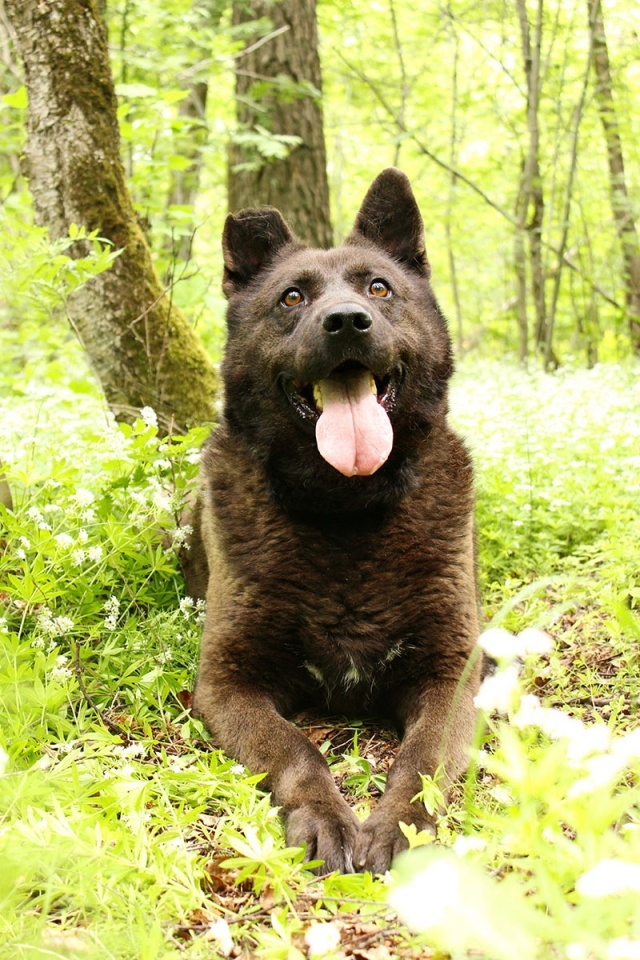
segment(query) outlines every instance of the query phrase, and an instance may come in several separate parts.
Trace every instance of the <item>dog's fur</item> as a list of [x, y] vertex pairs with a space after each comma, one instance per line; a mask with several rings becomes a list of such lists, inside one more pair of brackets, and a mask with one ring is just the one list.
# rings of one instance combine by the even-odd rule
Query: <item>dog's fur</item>
[[[276, 209], [249, 210], [227, 219], [223, 241], [225, 264], [223, 287], [228, 299], [228, 340], [223, 367], [225, 414], [205, 448], [190, 577], [191, 593], [206, 595], [207, 613], [194, 703], [216, 743], [254, 772], [267, 772], [266, 782], [283, 813], [289, 845], [306, 844], [307, 858], [324, 860], [326, 870], [383, 872], [406, 843], [399, 821], [426, 829], [433, 826], [423, 804], [411, 800], [421, 789], [420, 773], [433, 775], [441, 763], [448, 783], [464, 768], [475, 719], [473, 699], [481, 668], [472, 656], [478, 632], [473, 523], [472, 467], [463, 443], [447, 425], [447, 384], [453, 366], [447, 326], [430, 286], [422, 220], [406, 176], [389, 168], [373, 182], [345, 245], [328, 251], [308, 249], [294, 238]], [[327, 376], [344, 362], [369, 368], [381, 382], [390, 372], [392, 388], [385, 401], [393, 428], [393, 446], [386, 463], [370, 476], [344, 476], [320, 456], [314, 436], [314, 418], [294, 392]], [[383, 798], [362, 826], [336, 788], [322, 755], [285, 716], [311, 706], [333, 713], [389, 717], [404, 735]], [[336, 337], [326, 317], [349, 317], [354, 310], [372, 322]], [[301, 304], [285, 306], [282, 295], [293, 286], [304, 294]], [[374, 298], [370, 284], [382, 277], [393, 294]]]

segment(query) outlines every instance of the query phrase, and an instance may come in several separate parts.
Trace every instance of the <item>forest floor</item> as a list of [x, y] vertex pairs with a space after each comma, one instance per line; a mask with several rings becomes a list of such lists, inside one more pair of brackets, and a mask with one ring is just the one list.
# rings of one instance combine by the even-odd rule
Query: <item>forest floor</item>
[[[516, 638], [529, 626], [547, 631], [551, 649], [529, 655], [504, 704], [505, 683], [514, 679], [509, 660], [499, 662], [495, 706], [479, 729], [468, 778], [460, 783], [439, 826], [437, 844], [420, 835], [388, 875], [313, 876], [302, 863], [302, 851], [284, 847], [281, 824], [256, 776], [208, 745], [205, 731], [188, 711], [203, 611], [186, 599], [176, 556], [182, 537], [174, 518], [196, 472], [201, 431], [171, 443], [159, 437], [151, 415], [120, 429], [105, 411], [73, 345], [64, 361], [39, 361], [25, 378], [7, 377], [0, 390], [0, 452], [15, 498], [15, 510], [0, 512], [0, 958], [96, 957], [110, 960], [221, 956], [293, 960], [313, 956], [384, 960], [397, 957], [565, 958], [569, 960], [625, 960], [640, 956], [640, 811], [638, 719], [640, 690], [640, 566], [640, 367], [614, 364], [547, 375], [497, 363], [466, 361], [455, 379], [451, 419], [468, 440], [476, 461], [481, 580], [488, 628], [505, 628]], [[398, 741], [391, 732], [365, 722], [306, 716], [297, 720], [326, 756], [342, 792], [362, 819], [380, 795]]]

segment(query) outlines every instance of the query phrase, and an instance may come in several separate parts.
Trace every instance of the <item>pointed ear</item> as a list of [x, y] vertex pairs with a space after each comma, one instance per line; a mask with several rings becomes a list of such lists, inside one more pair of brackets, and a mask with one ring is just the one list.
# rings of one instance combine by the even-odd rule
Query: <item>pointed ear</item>
[[379, 174], [372, 184], [363, 201], [352, 232], [345, 242], [356, 245], [363, 239], [378, 246], [395, 259], [428, 278], [430, 274], [430, 267], [426, 253], [423, 221], [407, 176], [396, 168], [387, 168]]
[[279, 211], [273, 208], [244, 210], [237, 215], [229, 215], [226, 220], [222, 240], [224, 262], [223, 291], [227, 297], [247, 286], [275, 257], [284, 246], [294, 241], [294, 237]]

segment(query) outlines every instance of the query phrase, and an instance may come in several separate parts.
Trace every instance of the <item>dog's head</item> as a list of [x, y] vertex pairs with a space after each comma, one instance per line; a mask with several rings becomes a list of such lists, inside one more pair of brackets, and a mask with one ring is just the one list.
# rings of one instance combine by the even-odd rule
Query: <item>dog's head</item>
[[279, 212], [273, 209], [249, 210], [227, 218], [223, 239], [225, 266], [223, 288], [229, 300], [227, 349], [223, 369], [226, 396], [225, 415], [229, 429], [244, 438], [256, 458], [260, 459], [279, 498], [293, 509], [341, 513], [396, 500], [409, 489], [416, 460], [434, 422], [446, 415], [446, 386], [453, 365], [447, 326], [430, 287], [422, 219], [406, 175], [391, 167], [377, 176], [362, 204], [353, 230], [342, 247], [330, 250], [308, 249], [294, 237]]

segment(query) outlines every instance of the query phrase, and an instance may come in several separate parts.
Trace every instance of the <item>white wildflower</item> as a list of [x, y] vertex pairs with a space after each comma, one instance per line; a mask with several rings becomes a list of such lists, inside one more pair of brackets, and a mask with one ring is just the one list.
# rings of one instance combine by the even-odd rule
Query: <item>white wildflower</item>
[[493, 628], [485, 631], [481, 634], [478, 640], [478, 644], [488, 655], [498, 660], [505, 659], [511, 660], [519, 655], [516, 638], [512, 633], [502, 628]]
[[606, 948], [606, 954], [607, 960], [640, 960], [640, 940], [632, 940], [626, 937], [622, 937], [611, 941]]
[[158, 470], [169, 470], [171, 467], [171, 461], [165, 458], [160, 458], [155, 461], [155, 465]]
[[414, 931], [422, 932], [445, 924], [448, 919], [457, 921], [462, 905], [461, 901], [462, 895], [460, 877], [455, 858], [449, 859], [443, 857], [435, 860], [417, 873], [406, 883], [390, 892], [389, 901], [403, 921]]
[[575, 889], [584, 896], [598, 898], [628, 892], [640, 892], [640, 863], [633, 863], [612, 858], [603, 860], [577, 878]]
[[69, 534], [65, 533], [60, 533], [53, 538], [60, 548], [64, 549], [68, 549], [74, 545], [74, 540]]
[[527, 628], [516, 636], [502, 628], [492, 628], [483, 632], [479, 638], [478, 643], [489, 656], [499, 661], [510, 661], [528, 656], [549, 653], [552, 648], [552, 643], [550, 637], [542, 631], [534, 628]]
[[244, 765], [240, 764], [235, 764], [230, 767], [230, 772], [237, 775], [242, 775], [245, 773], [245, 769]]
[[141, 418], [146, 426], [157, 427], [158, 423], [156, 413], [152, 407], [148, 406], [145, 406], [140, 409], [140, 414]]
[[524, 655], [541, 655], [550, 653], [553, 648], [553, 642], [547, 633], [541, 630], [534, 628], [526, 628], [517, 637], [520, 647]]
[[194, 451], [189, 451], [185, 457], [186, 462], [190, 464], [198, 464], [200, 461], [200, 450], [192, 450]]
[[28, 539], [28, 538], [24, 536], [20, 536], [19, 541], [21, 545], [25, 550], [29, 550], [31, 547], [31, 543]]
[[230, 956], [234, 949], [234, 943], [228, 922], [225, 919], [221, 918], [213, 922], [208, 925], [208, 936], [215, 940], [217, 944], [216, 947], [217, 951], [226, 957]]
[[310, 957], [317, 956], [322, 956], [335, 950], [340, 945], [340, 932], [337, 926], [331, 922], [320, 923], [319, 921], [311, 924], [305, 933], [305, 942], [308, 948], [308, 954]]
[[44, 518], [40, 510], [37, 507], [33, 506], [27, 510], [27, 517], [31, 520], [37, 523], [42, 522]]
[[0, 617], [0, 632], [7, 632], [8, 630], [8, 625], [6, 617]]
[[182, 614], [185, 620], [190, 620], [191, 612], [195, 605], [193, 598], [188, 595], [180, 600], [179, 607]]
[[68, 656], [64, 655], [60, 655], [56, 657], [55, 667], [51, 671], [50, 676], [51, 680], [57, 682], [64, 682], [68, 680], [72, 677], [72, 672], [66, 665], [68, 661]]
[[97, 516], [96, 512], [91, 506], [89, 508], [83, 511], [80, 515], [82, 522], [89, 524], [95, 523]]
[[113, 595], [103, 604], [103, 610], [107, 615], [104, 622], [106, 629], [112, 631], [116, 629], [120, 606], [120, 601]]
[[519, 672], [518, 668], [513, 664], [495, 674], [484, 679], [477, 694], [474, 698], [474, 703], [477, 708], [489, 712], [495, 711], [504, 714], [508, 712], [511, 707], [518, 688]]
[[72, 561], [74, 566], [80, 566], [84, 563], [86, 555], [85, 550], [81, 548], [77, 548], [79, 549], [74, 550], [72, 556]]
[[44, 531], [51, 532], [52, 528], [50, 524], [46, 522], [42, 521], [43, 522], [38, 523], [38, 529]]
[[78, 488], [71, 498], [80, 508], [87, 508], [94, 502], [95, 498], [94, 494], [89, 490], [82, 488]]
[[586, 960], [589, 955], [589, 952], [583, 944], [578, 942], [568, 943], [565, 949], [566, 957], [570, 960]]
[[487, 845], [486, 839], [479, 836], [469, 835], [457, 835], [452, 847], [453, 852], [460, 856], [464, 856], [468, 853], [481, 851], [485, 849]]
[[193, 527], [187, 524], [174, 530], [172, 533], [172, 537], [173, 545], [176, 547], [187, 545], [188, 539], [193, 533]]
[[168, 662], [172, 659], [172, 651], [168, 649], [161, 652], [156, 658], [157, 662], [162, 665], [166, 664]]
[[15, 551], [18, 558], [18, 559], [23, 560], [23, 561], [27, 559], [25, 551], [21, 546], [20, 548], [19, 548]]
[[0, 745], [0, 776], [4, 775], [8, 764], [9, 759], [8, 755]]
[[103, 553], [103, 549], [101, 545], [95, 545], [88, 548], [87, 553], [89, 560], [93, 562], [98, 562], [102, 559]]
[[199, 626], [203, 626], [205, 622], [206, 616], [206, 602], [203, 598], [196, 600], [195, 613], [195, 618], [196, 622]]
[[87, 531], [83, 527], [78, 531], [77, 542], [82, 545], [86, 544], [89, 538]]

